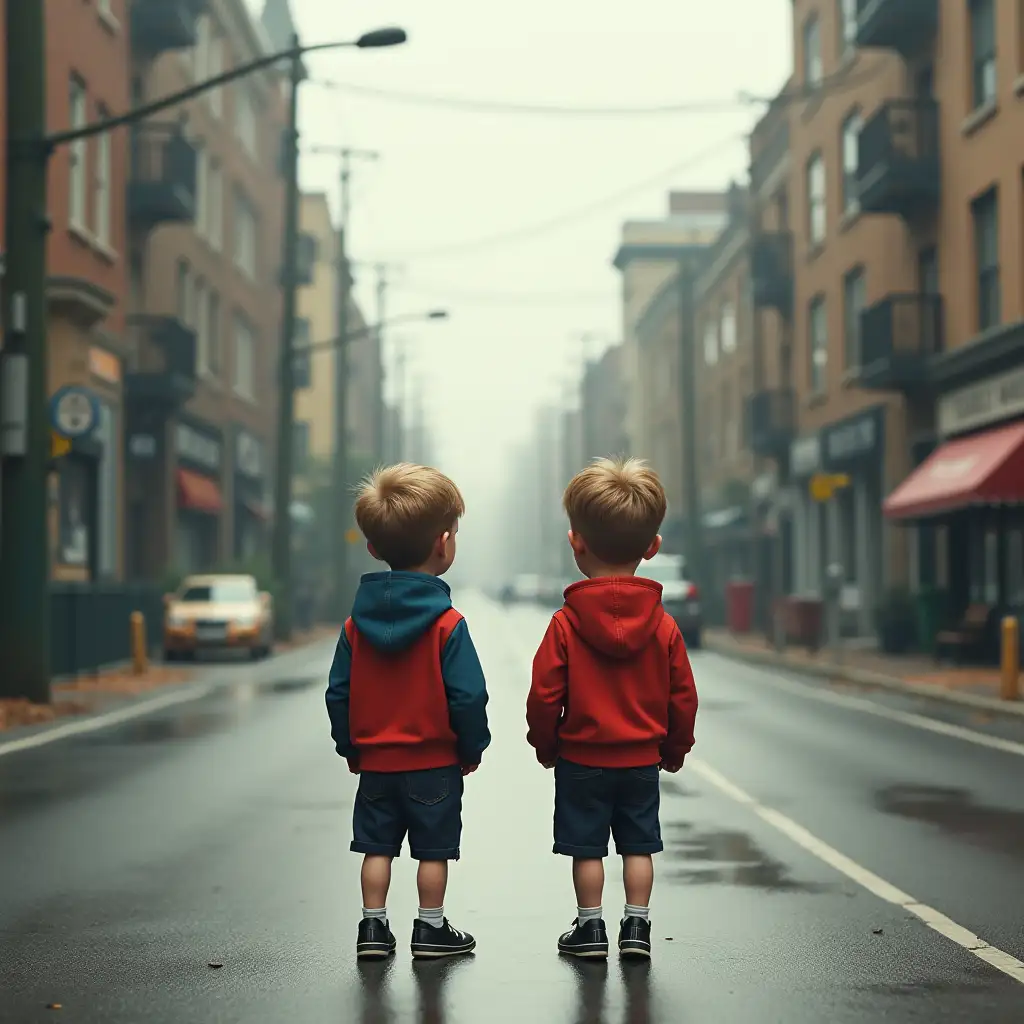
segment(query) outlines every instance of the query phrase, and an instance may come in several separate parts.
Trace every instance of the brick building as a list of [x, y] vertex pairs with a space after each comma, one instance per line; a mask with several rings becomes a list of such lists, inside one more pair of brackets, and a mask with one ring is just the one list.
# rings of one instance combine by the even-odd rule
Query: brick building
[[[207, 93], [136, 128], [132, 133], [132, 168], [128, 194], [131, 333], [138, 354], [128, 378], [128, 560], [132, 576], [153, 578], [170, 566], [182, 570], [204, 569], [251, 557], [262, 548], [269, 509], [276, 414], [276, 363], [279, 351], [281, 246], [283, 186], [279, 163], [286, 117], [286, 85], [279, 70], [269, 68]], [[176, 91], [272, 51], [272, 45], [242, 0], [137, 0], [133, 6], [131, 90], [133, 104]]]

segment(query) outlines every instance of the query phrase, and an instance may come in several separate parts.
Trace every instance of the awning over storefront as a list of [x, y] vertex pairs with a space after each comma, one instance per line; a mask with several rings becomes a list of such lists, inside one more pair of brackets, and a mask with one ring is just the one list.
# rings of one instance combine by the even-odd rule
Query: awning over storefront
[[223, 506], [222, 496], [217, 481], [187, 469], [178, 468], [177, 473], [178, 497], [179, 504], [183, 509], [214, 515], [219, 514]]
[[1024, 502], [1024, 422], [945, 443], [934, 452], [882, 503], [885, 516], [894, 519], [917, 519], [960, 510], [975, 505], [1015, 504]]

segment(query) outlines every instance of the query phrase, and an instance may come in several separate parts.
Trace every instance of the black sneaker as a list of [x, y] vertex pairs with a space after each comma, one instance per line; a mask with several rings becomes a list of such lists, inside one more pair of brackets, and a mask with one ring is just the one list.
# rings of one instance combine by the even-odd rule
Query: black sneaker
[[360, 921], [357, 942], [357, 959], [383, 959], [394, 953], [396, 949], [396, 940], [387, 922], [378, 918], [365, 918]]
[[472, 935], [454, 928], [445, 917], [441, 927], [435, 927], [419, 919], [414, 920], [411, 944], [411, 951], [414, 959], [432, 959], [471, 953], [475, 949], [476, 941]]
[[638, 958], [651, 959], [651, 922], [638, 917], [628, 917], [623, 920], [620, 926], [618, 945], [621, 957]]
[[605, 922], [601, 919], [590, 919], [581, 923], [577, 918], [569, 931], [560, 936], [558, 943], [559, 952], [576, 957], [590, 959], [607, 959], [609, 946]]

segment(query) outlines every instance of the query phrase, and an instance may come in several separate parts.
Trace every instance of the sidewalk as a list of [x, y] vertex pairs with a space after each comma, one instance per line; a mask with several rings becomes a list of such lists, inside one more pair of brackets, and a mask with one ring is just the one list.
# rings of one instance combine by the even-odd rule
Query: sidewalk
[[[105, 710], [111, 704], [139, 697], [150, 692], [194, 682], [204, 666], [194, 664], [187, 667], [169, 667], [159, 662], [151, 662], [146, 673], [136, 677], [128, 666], [120, 665], [100, 670], [96, 675], [82, 675], [78, 679], [54, 681], [51, 687], [52, 701], [48, 704], [37, 704], [21, 699], [0, 699], [0, 732], [25, 727], [40, 726], [71, 717], [93, 714]], [[308, 631], [294, 634], [292, 641], [275, 645], [275, 654], [284, 654], [337, 636], [339, 627], [321, 624]]]
[[803, 648], [789, 646], [780, 656], [762, 634], [734, 635], [722, 629], [705, 629], [704, 645], [707, 649], [726, 656], [753, 663], [782, 666], [795, 672], [808, 674], [824, 679], [889, 689], [1024, 718], [1024, 701], [1011, 702], [1000, 699], [1000, 675], [998, 669], [983, 667], [949, 667], [922, 655], [902, 656], [885, 655], [876, 652], [844, 648], [837, 663], [835, 653], [828, 648], [812, 654]]

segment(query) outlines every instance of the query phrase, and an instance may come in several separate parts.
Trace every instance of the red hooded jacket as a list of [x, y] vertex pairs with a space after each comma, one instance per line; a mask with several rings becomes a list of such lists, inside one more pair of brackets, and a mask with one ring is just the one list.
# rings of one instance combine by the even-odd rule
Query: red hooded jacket
[[603, 577], [574, 584], [565, 590], [563, 608], [555, 613], [534, 659], [532, 684], [527, 704], [528, 742], [535, 748], [539, 762], [548, 764], [559, 757], [592, 767], [640, 767], [662, 763], [680, 765], [695, 742], [693, 733], [698, 699], [685, 645], [676, 622], [663, 611], [660, 583], [639, 577]]

